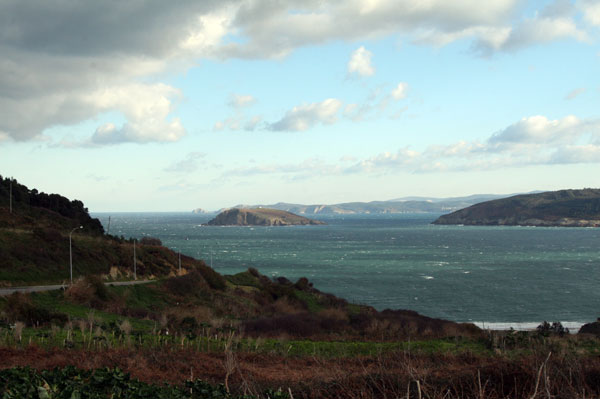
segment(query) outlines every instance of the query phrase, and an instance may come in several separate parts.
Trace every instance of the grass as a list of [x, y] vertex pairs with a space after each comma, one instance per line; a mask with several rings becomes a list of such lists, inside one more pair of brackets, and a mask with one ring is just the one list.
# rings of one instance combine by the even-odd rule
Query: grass
[[154, 311], [162, 309], [170, 305], [170, 302], [166, 300], [165, 296], [155, 289], [156, 285], [160, 282], [152, 282], [152, 283], [136, 285], [122, 286], [113, 286], [109, 284], [110, 289], [114, 292], [126, 299], [126, 306], [132, 308], [140, 308]]
[[294, 290], [294, 295], [301, 301], [305, 304], [309, 312], [316, 313], [324, 309], [324, 307], [319, 303], [318, 298], [314, 295], [308, 292], [298, 290]]
[[234, 285], [239, 286], [255, 287], [260, 289], [262, 285], [261, 284], [258, 278], [253, 275], [247, 271], [239, 273], [233, 275], [224, 275], [225, 279]]
[[[481, 342], [475, 340], [458, 338], [454, 339], [397, 342], [322, 341], [249, 338], [236, 337], [235, 333], [224, 331], [213, 334], [206, 333], [198, 335], [165, 335], [154, 329], [156, 325], [153, 321], [134, 320], [102, 312], [93, 312], [95, 329], [101, 327], [100, 336], [95, 331], [82, 333], [76, 323], [68, 333], [66, 328], [23, 328], [21, 343], [16, 341], [12, 332], [6, 329], [0, 331], [0, 337], [6, 347], [25, 347], [31, 345], [47, 348], [60, 348], [65, 346], [65, 340], [70, 340], [73, 348], [89, 349], [116, 348], [150, 348], [183, 349], [204, 352], [225, 352], [227, 348], [240, 353], [258, 353], [292, 357], [314, 357], [327, 359], [340, 358], [350, 358], [360, 356], [378, 356], [398, 352], [426, 355], [455, 354], [465, 353], [490, 356], [494, 353]], [[125, 319], [130, 321], [134, 329], [131, 339], [127, 339], [116, 327]], [[90, 313], [81, 313], [81, 309], [70, 309], [81, 315], [80, 319], [87, 321]], [[233, 340], [233, 344], [227, 344]]]
[[127, 317], [117, 314], [94, 309], [90, 309], [90, 307], [69, 302], [64, 300], [62, 291], [57, 290], [36, 293], [32, 293], [31, 297], [34, 304], [56, 312], [67, 314], [71, 320], [78, 319], [87, 320], [92, 314], [99, 323], [109, 324], [110, 323], [119, 323], [124, 320], [128, 320], [134, 329], [143, 332], [150, 332], [155, 326], [155, 322], [150, 320], [145, 320], [131, 317]]

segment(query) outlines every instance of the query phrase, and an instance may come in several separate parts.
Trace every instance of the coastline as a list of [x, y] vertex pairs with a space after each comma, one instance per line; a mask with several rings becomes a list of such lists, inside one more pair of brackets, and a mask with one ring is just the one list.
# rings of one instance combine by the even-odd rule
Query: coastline
[[[476, 322], [470, 322], [483, 330], [504, 331], [509, 331], [511, 328], [516, 331], [534, 331], [542, 322], [482, 322], [478, 321]], [[577, 333], [580, 328], [585, 324], [585, 322], [561, 321], [560, 323], [566, 328], [568, 328], [571, 334]], [[553, 321], [548, 321], [551, 323]]]

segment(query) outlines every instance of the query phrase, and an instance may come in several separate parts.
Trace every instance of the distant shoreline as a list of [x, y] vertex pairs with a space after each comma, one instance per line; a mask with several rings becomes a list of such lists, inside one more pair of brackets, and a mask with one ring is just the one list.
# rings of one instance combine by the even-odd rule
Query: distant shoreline
[[[486, 330], [503, 331], [507, 331], [511, 329], [511, 328], [516, 331], [531, 331], [535, 330], [543, 321], [537, 322], [482, 322], [478, 321], [476, 322], [470, 322], [480, 328]], [[560, 323], [566, 328], [570, 329], [570, 333], [575, 333], [585, 324], [591, 322], [571, 322], [561, 321]], [[547, 320], [551, 323], [554, 322], [551, 320]]]

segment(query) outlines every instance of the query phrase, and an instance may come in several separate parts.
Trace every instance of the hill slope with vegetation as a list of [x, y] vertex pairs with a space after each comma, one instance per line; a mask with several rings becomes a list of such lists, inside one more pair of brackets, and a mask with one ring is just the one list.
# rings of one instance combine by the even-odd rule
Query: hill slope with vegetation
[[575, 227], [600, 227], [600, 189], [584, 189], [580, 190], [564, 190], [516, 196], [479, 203], [440, 217], [432, 223], [439, 224], [490, 225], [556, 226]]
[[[94, 274], [108, 276], [114, 279], [127, 279], [133, 276], [133, 250], [134, 240], [104, 234], [104, 229], [99, 220], [91, 217], [81, 201], [68, 199], [58, 194], [47, 194], [27, 187], [17, 182], [0, 176], [0, 286], [10, 286], [65, 282], [70, 278], [69, 263], [69, 234], [72, 230], [73, 273], [75, 277]], [[178, 254], [160, 245], [160, 241], [144, 237], [136, 244], [137, 274], [138, 278], [152, 278], [179, 274]], [[181, 259], [183, 272], [207, 267], [204, 262], [182, 255]], [[12, 213], [10, 197], [12, 191]]]

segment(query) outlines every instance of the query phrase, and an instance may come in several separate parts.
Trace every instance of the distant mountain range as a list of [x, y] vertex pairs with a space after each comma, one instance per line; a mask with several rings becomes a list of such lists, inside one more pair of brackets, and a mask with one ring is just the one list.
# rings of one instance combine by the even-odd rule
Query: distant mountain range
[[[455, 211], [472, 205], [477, 203], [510, 196], [511, 195], [481, 194], [462, 197], [439, 198], [427, 197], [406, 197], [383, 201], [361, 202], [353, 202], [334, 204], [316, 204], [310, 205], [286, 203], [282, 202], [274, 204], [254, 205], [240, 204], [232, 208], [247, 208], [245, 209], [265, 208], [276, 209], [303, 215], [311, 215], [320, 214], [325, 215], [348, 214], [379, 214], [420, 213], [446, 213]], [[217, 212], [223, 211], [230, 208], [223, 208]]]

